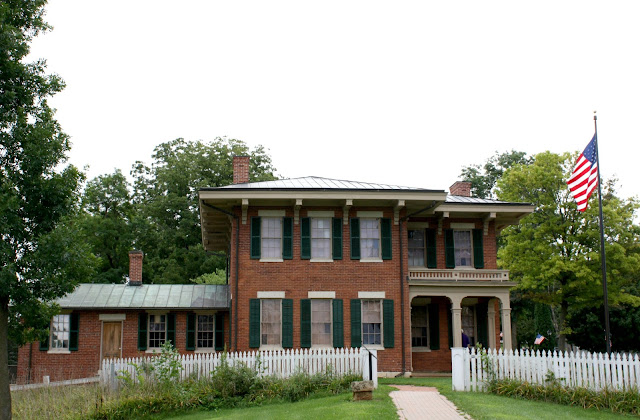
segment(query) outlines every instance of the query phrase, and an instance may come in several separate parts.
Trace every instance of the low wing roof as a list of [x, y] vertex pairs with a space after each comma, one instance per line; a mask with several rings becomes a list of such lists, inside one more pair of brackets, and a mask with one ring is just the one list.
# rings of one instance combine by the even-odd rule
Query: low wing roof
[[62, 308], [69, 309], [189, 309], [228, 309], [230, 306], [229, 285], [149, 285], [133, 286], [122, 284], [80, 284], [75, 290], [56, 301]]

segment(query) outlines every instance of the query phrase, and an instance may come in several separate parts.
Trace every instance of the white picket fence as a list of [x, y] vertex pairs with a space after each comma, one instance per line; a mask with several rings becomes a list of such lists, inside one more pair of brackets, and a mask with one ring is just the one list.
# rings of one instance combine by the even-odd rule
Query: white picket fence
[[604, 388], [622, 390], [638, 389], [640, 385], [640, 356], [623, 353], [603, 354], [580, 351], [571, 353], [565, 352], [550, 352], [527, 350], [502, 350], [488, 349], [484, 358], [476, 349], [452, 348], [452, 381], [454, 390], [480, 391], [485, 389], [487, 381], [491, 375], [498, 379], [513, 379], [529, 383], [544, 384], [550, 377], [550, 372], [566, 386], [587, 388], [597, 390]]
[[[182, 365], [181, 379], [206, 377], [220, 365], [224, 357], [230, 366], [237, 366], [242, 365], [256, 370], [260, 376], [274, 376], [285, 378], [299, 372], [305, 372], [309, 374], [323, 373], [329, 370], [336, 376], [342, 376], [346, 374], [357, 374], [369, 380], [369, 372], [372, 372], [372, 377], [377, 386], [377, 362], [375, 349], [370, 351], [373, 357], [369, 357], [369, 350], [357, 348], [332, 349], [293, 349], [270, 351], [260, 351], [229, 353], [206, 353], [181, 355], [179, 359]], [[110, 359], [103, 360], [100, 378], [102, 384], [114, 386], [117, 382], [118, 376], [128, 376], [135, 383], [138, 379], [138, 369], [142, 369], [144, 374], [145, 366], [152, 365], [155, 355], [146, 357]], [[369, 369], [369, 360], [373, 361]]]

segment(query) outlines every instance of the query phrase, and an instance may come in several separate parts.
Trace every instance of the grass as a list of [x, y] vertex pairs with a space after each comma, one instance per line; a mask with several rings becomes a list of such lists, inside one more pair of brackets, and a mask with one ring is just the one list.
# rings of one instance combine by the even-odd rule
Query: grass
[[[200, 411], [169, 418], [173, 420], [243, 419], [300, 419], [309, 420], [332, 419], [346, 419], [355, 420], [359, 419], [394, 420], [398, 419], [396, 408], [388, 394], [395, 389], [386, 385], [382, 385], [374, 392], [373, 401], [353, 402], [351, 392], [325, 397], [313, 397], [306, 400], [293, 403], [276, 403], [263, 406], [237, 409], [225, 409], [212, 412]], [[166, 419], [169, 417], [157, 417]]]
[[46, 387], [16, 391], [11, 391], [12, 403], [12, 411], [14, 420], [27, 419], [77, 419], [89, 415], [96, 407], [102, 393], [98, 384], [89, 384], [87, 385], [76, 385], [68, 386]]
[[586, 409], [550, 403], [517, 399], [476, 392], [454, 392], [451, 388], [451, 378], [396, 378], [392, 379], [380, 379], [380, 384], [402, 384], [435, 387], [461, 410], [468, 414], [475, 420], [494, 419], [545, 419], [556, 420], [581, 418], [585, 420], [594, 419], [606, 419], [638, 418], [634, 416], [617, 414], [607, 410]]

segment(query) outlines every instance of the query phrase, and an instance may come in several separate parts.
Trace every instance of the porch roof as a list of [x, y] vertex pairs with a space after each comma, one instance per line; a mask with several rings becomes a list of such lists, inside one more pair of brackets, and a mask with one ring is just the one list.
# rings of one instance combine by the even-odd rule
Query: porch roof
[[122, 284], [80, 284], [75, 290], [56, 301], [62, 309], [167, 309], [172, 310], [179, 309], [183, 310], [206, 309], [229, 309], [230, 305], [229, 285], [182, 285], [178, 284], [170, 285], [147, 285], [133, 286]]

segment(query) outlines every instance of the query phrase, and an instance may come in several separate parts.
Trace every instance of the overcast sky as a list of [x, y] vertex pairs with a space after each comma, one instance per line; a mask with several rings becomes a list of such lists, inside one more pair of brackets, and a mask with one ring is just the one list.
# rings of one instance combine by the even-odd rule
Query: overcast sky
[[89, 164], [89, 178], [120, 168], [127, 175], [134, 160], [149, 161], [155, 145], [180, 137], [190, 140], [210, 140], [222, 135], [266, 146], [281, 177], [315, 176], [446, 190], [457, 179], [463, 166], [483, 162], [497, 151], [520, 150], [528, 153], [582, 151], [593, 135], [593, 110], [597, 110], [602, 176], [618, 176], [622, 196], [640, 196], [637, 162], [640, 148], [640, 2], [636, 1], [318, 1], [109, 1], [49, 0], [46, 19], [55, 28], [33, 42], [31, 58], [47, 58], [49, 71], [61, 75], [68, 87], [50, 101], [63, 128], [72, 137], [71, 163], [81, 167]]

